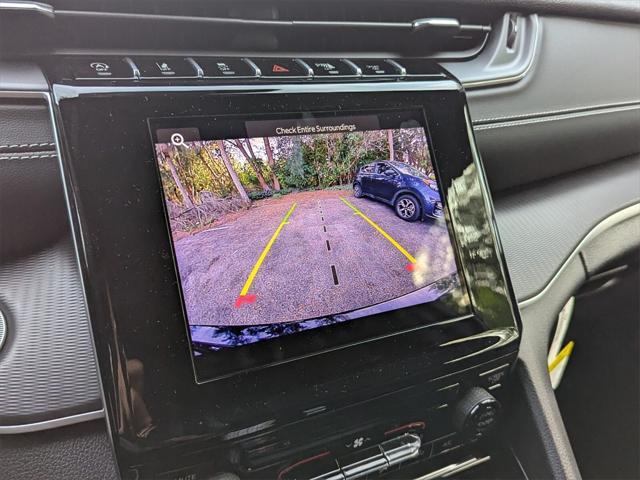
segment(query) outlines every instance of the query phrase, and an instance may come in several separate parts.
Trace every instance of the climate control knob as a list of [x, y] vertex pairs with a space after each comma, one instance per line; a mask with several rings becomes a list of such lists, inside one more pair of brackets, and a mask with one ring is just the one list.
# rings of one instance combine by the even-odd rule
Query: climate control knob
[[453, 423], [455, 428], [464, 435], [473, 438], [482, 436], [489, 432], [495, 425], [498, 419], [501, 408], [500, 403], [488, 392], [484, 389], [479, 387], [473, 387], [463, 395], [462, 399], [458, 402], [454, 408], [453, 415]]

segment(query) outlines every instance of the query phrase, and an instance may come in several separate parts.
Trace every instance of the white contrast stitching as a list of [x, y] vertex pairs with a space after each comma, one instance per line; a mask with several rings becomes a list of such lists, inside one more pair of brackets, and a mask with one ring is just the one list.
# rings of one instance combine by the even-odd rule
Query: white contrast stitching
[[503, 120], [516, 119], [526, 119], [541, 116], [546, 116], [558, 114], [577, 113], [581, 113], [585, 111], [614, 108], [624, 106], [629, 106], [638, 105], [637, 101], [632, 102], [624, 102], [578, 107], [563, 109], [545, 111], [532, 113], [511, 115], [507, 116], [495, 117], [478, 119], [473, 122], [479, 124], [486, 122], [499, 122]]
[[540, 118], [526, 119], [518, 121], [497, 123], [484, 125], [478, 125], [474, 127], [474, 130], [479, 131], [502, 128], [534, 124], [568, 119], [615, 112], [619, 112], [640, 109], [640, 105], [625, 106], [627, 107], [612, 108], [593, 111], [580, 112], [578, 113], [553, 116]]
[[17, 144], [12, 144], [0, 145], [0, 149], [21, 148], [45, 147], [47, 146], [51, 147], [55, 147], [55, 143], [51, 142], [44, 142], [43, 143], [39, 143]]
[[54, 153], [48, 153], [50, 154], [28, 155], [24, 155], [4, 156], [0, 155], [0, 160], [19, 160], [26, 159], [49, 158], [55, 158], [57, 155]]

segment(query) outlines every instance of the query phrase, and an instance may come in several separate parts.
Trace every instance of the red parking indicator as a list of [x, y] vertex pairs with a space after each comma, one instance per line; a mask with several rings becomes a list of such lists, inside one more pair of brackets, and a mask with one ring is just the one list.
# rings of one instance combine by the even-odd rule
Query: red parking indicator
[[235, 307], [238, 308], [242, 306], [244, 304], [251, 304], [256, 302], [256, 295], [254, 294], [249, 294], [245, 295], [242, 295], [238, 296], [235, 303]]

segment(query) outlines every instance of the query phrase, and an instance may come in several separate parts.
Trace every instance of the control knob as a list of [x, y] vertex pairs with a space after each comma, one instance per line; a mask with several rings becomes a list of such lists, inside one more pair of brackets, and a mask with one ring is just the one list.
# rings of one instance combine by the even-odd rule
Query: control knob
[[484, 389], [479, 387], [473, 387], [463, 395], [462, 399], [456, 404], [453, 414], [453, 424], [457, 431], [468, 437], [475, 438], [481, 437], [492, 429], [496, 424], [501, 408], [500, 403], [488, 392]]

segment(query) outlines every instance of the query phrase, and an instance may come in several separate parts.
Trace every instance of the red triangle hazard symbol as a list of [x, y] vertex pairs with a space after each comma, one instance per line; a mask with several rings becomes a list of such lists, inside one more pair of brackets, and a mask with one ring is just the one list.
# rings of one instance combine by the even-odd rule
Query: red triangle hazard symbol
[[289, 69], [286, 68], [278, 64], [274, 64], [272, 68], [272, 72], [275, 73], [289, 73]]

